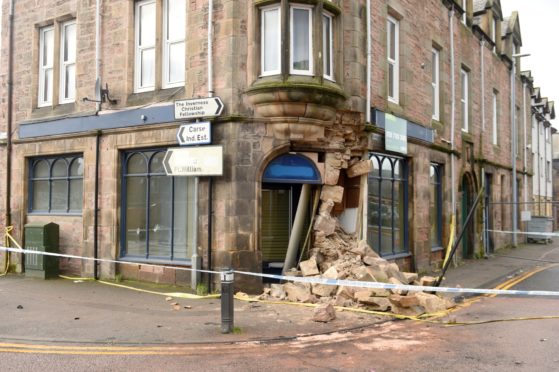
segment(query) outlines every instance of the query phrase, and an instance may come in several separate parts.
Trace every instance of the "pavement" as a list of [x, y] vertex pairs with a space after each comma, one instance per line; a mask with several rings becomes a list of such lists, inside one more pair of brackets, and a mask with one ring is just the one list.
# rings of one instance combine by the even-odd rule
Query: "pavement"
[[[0, 276], [0, 314], [4, 315], [0, 326], [0, 342], [105, 344], [132, 345], [230, 343], [257, 341], [283, 341], [306, 335], [326, 334], [369, 327], [392, 318], [383, 316], [346, 311], [337, 311], [337, 319], [328, 323], [311, 322], [313, 308], [300, 305], [295, 305], [234, 300], [234, 332], [230, 334], [221, 334], [221, 306], [219, 298], [199, 299], [188, 299], [172, 293], [180, 291], [187, 292], [184, 288], [173, 288], [146, 283], [124, 282], [117, 286], [97, 281], [60, 279], [44, 280], [17, 275]], [[458, 267], [449, 269], [441, 285], [445, 286], [469, 288], [493, 288], [498, 284], [527, 272], [559, 261], [559, 244], [529, 244], [518, 248], [499, 251], [494, 255], [485, 259], [467, 260]]]

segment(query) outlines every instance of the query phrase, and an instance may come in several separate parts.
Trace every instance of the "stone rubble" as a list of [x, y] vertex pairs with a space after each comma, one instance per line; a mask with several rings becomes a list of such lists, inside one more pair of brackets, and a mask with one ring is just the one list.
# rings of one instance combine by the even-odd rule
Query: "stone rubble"
[[[419, 277], [416, 273], [401, 272], [397, 264], [389, 262], [378, 255], [365, 241], [356, 239], [353, 235], [345, 233], [336, 220], [330, 216], [331, 202], [322, 204], [320, 216], [332, 220], [335, 224], [325, 229], [320, 228], [321, 224], [317, 220], [314, 226], [315, 232], [314, 246], [309, 253], [309, 259], [301, 262], [298, 268], [288, 271], [285, 275], [312, 278], [324, 278], [412, 285], [431, 286], [435, 283], [436, 278], [428, 276]], [[283, 284], [272, 284], [259, 298], [321, 304], [313, 317], [314, 321], [332, 321], [331, 311], [335, 311], [332, 306], [354, 307], [409, 316], [416, 316], [444, 311], [455, 305], [451, 301], [437, 295], [415, 291], [358, 288], [317, 284], [287, 282]]]

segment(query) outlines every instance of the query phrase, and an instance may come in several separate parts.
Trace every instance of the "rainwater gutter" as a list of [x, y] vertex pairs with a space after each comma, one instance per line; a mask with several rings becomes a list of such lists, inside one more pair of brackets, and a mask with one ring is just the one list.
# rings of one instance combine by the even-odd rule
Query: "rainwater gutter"
[[9, 5], [9, 12], [8, 16], [9, 20], [8, 68], [8, 77], [7, 86], [8, 90], [7, 95], [7, 120], [6, 149], [6, 192], [5, 223], [6, 227], [11, 226], [11, 178], [12, 158], [11, 160], [12, 152], [12, 138], [13, 116], [12, 112], [13, 106], [13, 59], [14, 29], [14, 0], [10, 0]]
[[[451, 147], [451, 203], [452, 219], [456, 225], [456, 201], [455, 178], [455, 105], [455, 68], [454, 45], [454, 5], [449, 12], [450, 52], [450, 63], [451, 85], [451, 137], [450, 141]], [[453, 239], [453, 236], [448, 238]]]
[[[93, 246], [94, 254], [94, 278], [96, 281], [99, 277], [98, 269], [99, 245], [99, 223], [98, 219], [99, 209], [99, 184], [100, 162], [100, 143], [102, 131], [97, 129], [96, 134], [95, 161], [94, 205], [94, 248]], [[100, 48], [101, 40], [100, 36], [101, 28], [101, 18], [100, 9], [102, 0], [96, 0], [95, 17], [95, 41], [96, 45], [95, 50], [95, 73], [96, 83], [98, 82], [100, 87]], [[96, 102], [96, 116], [101, 109], [101, 102]]]
[[365, 113], [366, 117], [366, 123], [371, 123], [371, 76], [372, 54], [372, 38], [371, 33], [372, 29], [371, 8], [371, 0], [367, 0], [366, 9], [367, 14], [366, 18], [367, 26], [366, 24], [367, 42], [367, 56], [366, 77], [367, 81], [366, 104], [366, 109]]
[[[209, 0], [208, 9], [208, 24], [207, 47], [207, 64], [208, 74], [207, 78], [208, 90], [208, 97], [213, 97], [214, 92], [213, 89], [213, 0]], [[207, 250], [207, 270], [212, 270], [212, 233], [213, 227], [212, 222], [213, 208], [212, 204], [213, 192], [212, 187], [213, 181], [212, 177], [208, 177], [208, 235]], [[212, 282], [211, 275], [207, 274], [207, 288], [210, 293], [212, 290]]]

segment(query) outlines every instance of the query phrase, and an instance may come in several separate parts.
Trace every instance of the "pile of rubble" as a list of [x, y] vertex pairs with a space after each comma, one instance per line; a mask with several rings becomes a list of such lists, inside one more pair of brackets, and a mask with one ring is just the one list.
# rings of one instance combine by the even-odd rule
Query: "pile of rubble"
[[[340, 226], [336, 224], [335, 232], [327, 234], [321, 230], [315, 231], [315, 241], [308, 260], [300, 262], [298, 270], [293, 268], [287, 275], [295, 276], [362, 281], [370, 281], [397, 284], [407, 284], [427, 286], [433, 285], [436, 279], [432, 277], [425, 276], [420, 278], [414, 273], [401, 272], [397, 264], [389, 262], [381, 257], [363, 240], [359, 241], [352, 235], [346, 234]], [[453, 306], [451, 301], [433, 294], [415, 291], [357, 288], [352, 287], [305, 283], [289, 282], [284, 284], [271, 284], [261, 297], [266, 299], [285, 300], [296, 302], [328, 304], [333, 306], [356, 307], [362, 307], [372, 310], [410, 316], [416, 316], [426, 313], [434, 313], [443, 311]]]

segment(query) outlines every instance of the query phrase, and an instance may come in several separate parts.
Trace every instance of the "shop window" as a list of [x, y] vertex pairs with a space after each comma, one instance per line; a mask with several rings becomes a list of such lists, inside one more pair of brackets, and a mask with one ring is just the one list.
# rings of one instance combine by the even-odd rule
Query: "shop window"
[[430, 164], [430, 198], [429, 203], [430, 235], [431, 247], [434, 249], [442, 247], [442, 170], [442, 166], [437, 164]]
[[[38, 96], [37, 107], [43, 107], [51, 106], [57, 104], [71, 103], [75, 101], [76, 55], [76, 20], [71, 20], [60, 24], [59, 30], [52, 25], [39, 29], [39, 55], [38, 88]], [[58, 83], [55, 82], [55, 68], [59, 68], [59, 76]], [[58, 101], [55, 103], [55, 84], [58, 91]], [[59, 44], [54, 43], [57, 37], [61, 38]]]
[[[334, 80], [334, 15], [325, 10], [317, 14], [316, 7], [311, 5], [295, 4], [290, 4], [288, 8], [284, 7], [285, 0], [272, 5], [260, 8], [260, 45], [261, 57], [260, 76], [267, 76], [278, 75], [284, 73], [313, 76], [320, 74], [326, 79]], [[282, 67], [283, 54], [281, 42], [285, 34], [289, 34], [288, 52], [288, 68]], [[312, 33], [316, 30], [322, 30], [322, 36], [317, 40], [323, 44], [316, 46], [312, 43], [318, 39]], [[283, 16], [288, 16], [288, 30], [282, 28], [282, 20]], [[283, 9], [290, 9], [287, 15], [282, 14]], [[322, 60], [320, 65], [315, 62]]]
[[66, 155], [64, 156], [34, 158], [30, 160], [29, 195], [29, 211], [33, 213], [60, 214], [68, 214], [81, 213], [82, 209], [83, 191], [83, 174], [84, 170], [83, 157], [80, 155]]
[[195, 241], [196, 217], [195, 213], [197, 178], [191, 177], [175, 177], [167, 176], [164, 169], [163, 160], [166, 152], [163, 148], [156, 150], [137, 150], [124, 153], [123, 158], [122, 197], [122, 209], [121, 255], [129, 259], [171, 261], [184, 261], [189, 260], [194, 251]]
[[[135, 2], [135, 92], [153, 91], [158, 85], [163, 89], [183, 86], [185, 81], [185, 46], [186, 24], [186, 0], [144, 0]], [[162, 37], [158, 37], [157, 19], [162, 18]], [[161, 68], [157, 67], [159, 62], [157, 56], [161, 54]], [[159, 14], [159, 9], [162, 9], [162, 15]]]
[[369, 245], [383, 257], [400, 255], [409, 253], [408, 244], [408, 204], [408, 197], [407, 164], [405, 159], [378, 154], [371, 154], [370, 158], [373, 164], [373, 168], [368, 177], [368, 207], [367, 238]]

